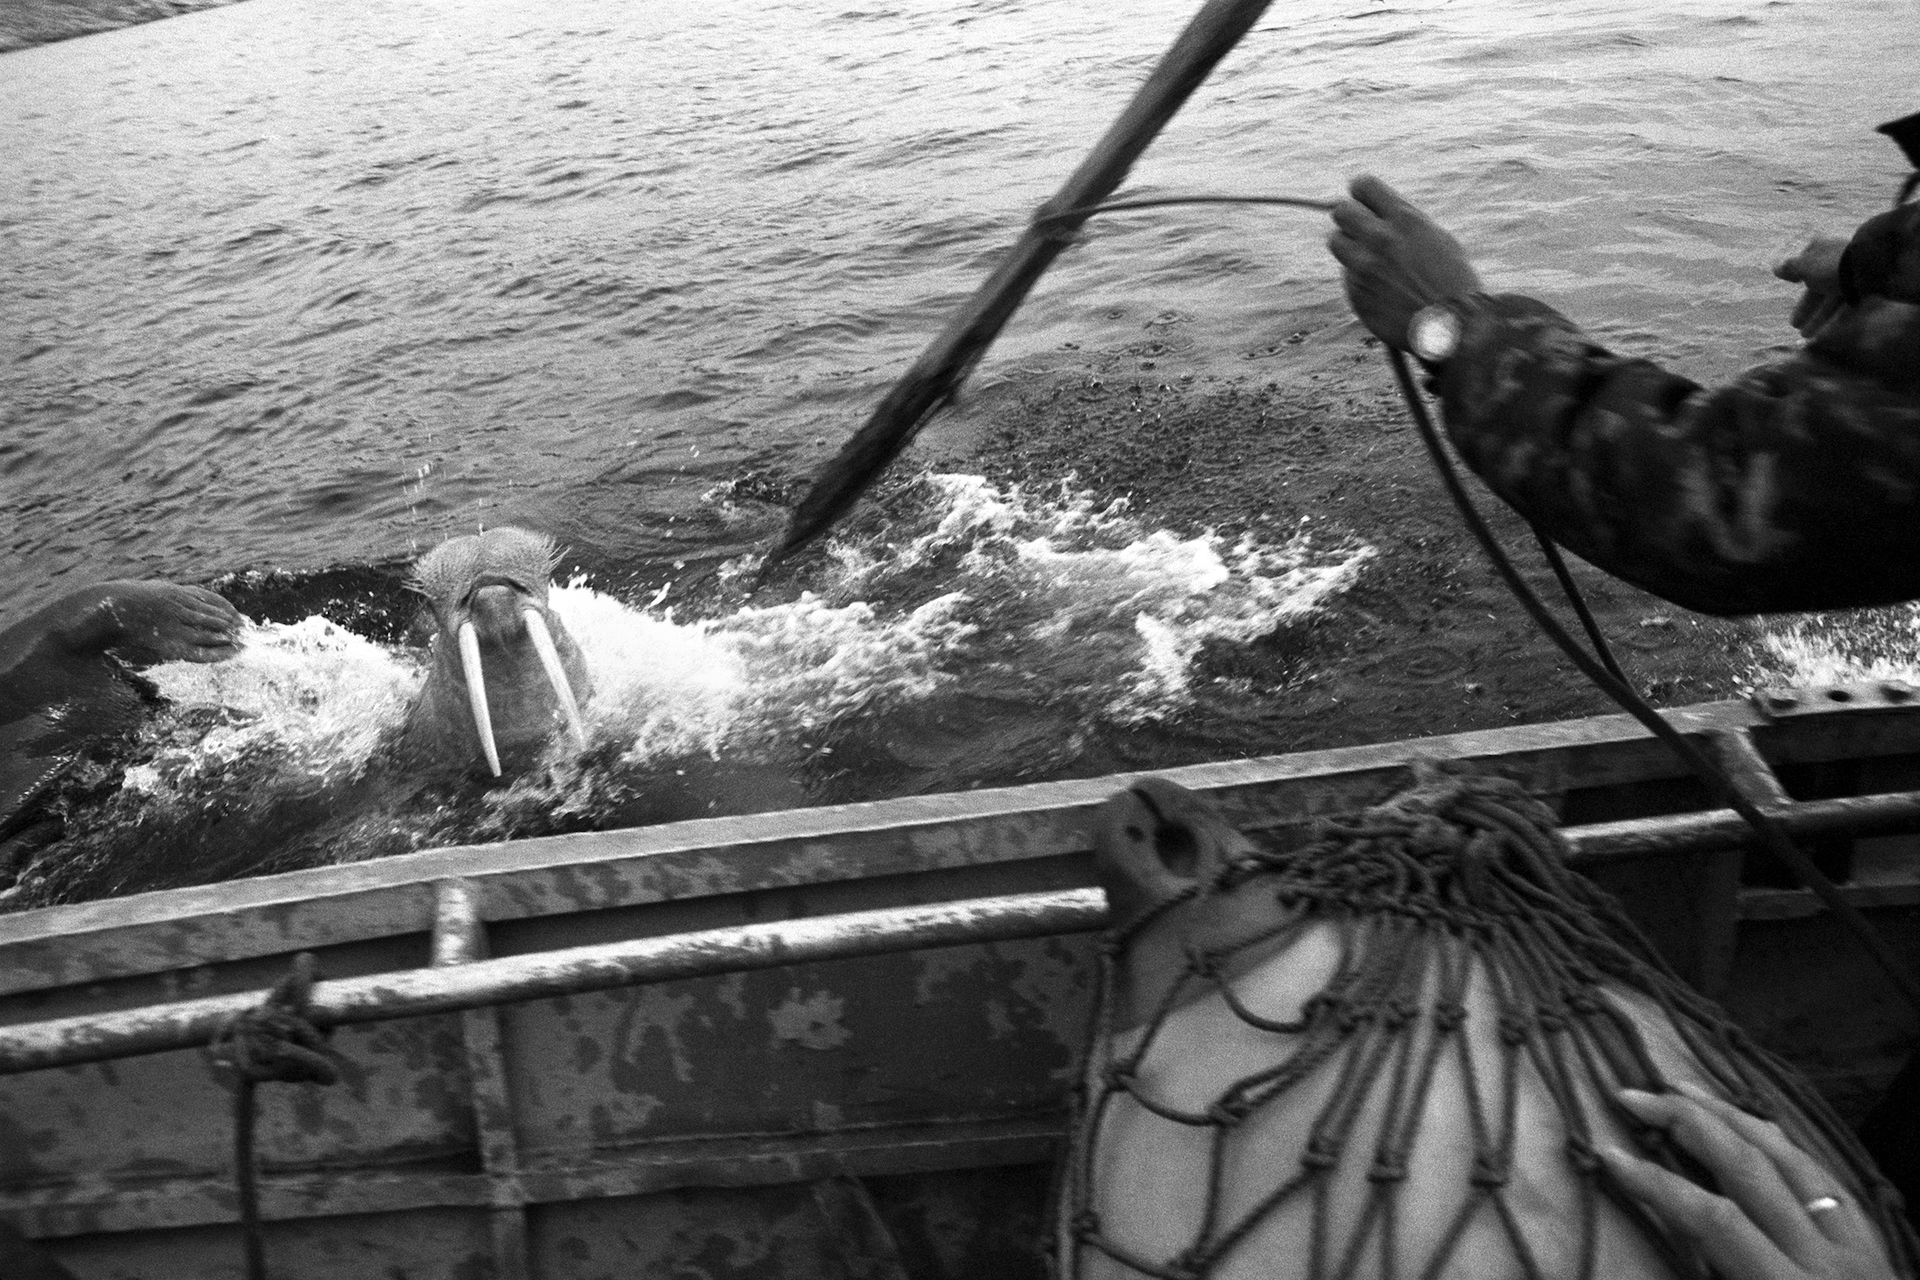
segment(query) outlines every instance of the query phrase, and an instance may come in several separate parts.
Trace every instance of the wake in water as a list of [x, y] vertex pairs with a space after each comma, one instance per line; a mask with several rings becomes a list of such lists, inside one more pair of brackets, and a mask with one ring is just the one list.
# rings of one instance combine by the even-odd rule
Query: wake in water
[[1303, 622], [1351, 583], [1374, 552], [1362, 545], [1319, 546], [1302, 531], [1280, 544], [1156, 530], [1065, 485], [1044, 498], [967, 475], [930, 475], [896, 496], [887, 535], [836, 542], [812, 589], [782, 603], [754, 604], [736, 595], [756, 565], [727, 565], [703, 618], [617, 600], [578, 582], [554, 589], [550, 603], [580, 646], [593, 682], [584, 754], [555, 743], [539, 767], [504, 786], [410, 774], [392, 748], [425, 672], [420, 649], [378, 644], [321, 619], [256, 627], [242, 656], [219, 666], [172, 664], [147, 673], [168, 703], [115, 762], [97, 762], [57, 801], [67, 834], [22, 882], [22, 906], [399, 853], [430, 846], [1021, 781], [1073, 772], [1096, 737], [1176, 722], [1193, 704], [1210, 650], [1249, 645]]

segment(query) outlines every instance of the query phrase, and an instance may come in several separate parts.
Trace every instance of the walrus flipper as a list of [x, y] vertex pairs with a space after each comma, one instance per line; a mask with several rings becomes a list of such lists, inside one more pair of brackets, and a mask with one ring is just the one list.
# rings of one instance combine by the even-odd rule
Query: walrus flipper
[[155, 697], [152, 687], [133, 670], [164, 661], [216, 662], [237, 654], [245, 620], [225, 599], [204, 588], [154, 581], [113, 581], [76, 590], [0, 632], [0, 829], [12, 821], [69, 757], [90, 742], [134, 728]]

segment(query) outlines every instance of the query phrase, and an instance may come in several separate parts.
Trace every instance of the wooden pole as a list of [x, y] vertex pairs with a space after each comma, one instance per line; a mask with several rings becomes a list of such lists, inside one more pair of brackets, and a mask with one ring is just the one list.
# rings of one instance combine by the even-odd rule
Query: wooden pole
[[888, 393], [858, 433], [823, 467], [792, 515], [782, 539], [768, 555], [763, 572], [813, 540], [844, 515], [963, 382], [1048, 266], [1069, 244], [1087, 215], [1059, 218], [1060, 213], [1100, 204], [1126, 177], [1135, 161], [1215, 66], [1264, 13], [1271, 0], [1208, 0], [1161, 60], [1124, 111], [1050, 201], [1043, 205], [1008, 255]]

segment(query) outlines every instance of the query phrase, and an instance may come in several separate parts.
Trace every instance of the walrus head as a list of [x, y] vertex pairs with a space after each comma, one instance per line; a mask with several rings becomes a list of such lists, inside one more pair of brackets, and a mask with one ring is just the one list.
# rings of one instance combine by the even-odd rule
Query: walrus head
[[412, 586], [426, 597], [437, 626], [428, 678], [408, 723], [407, 740], [441, 760], [469, 766], [483, 759], [492, 776], [501, 777], [503, 756], [510, 762], [531, 758], [557, 728], [564, 726], [577, 748], [586, 746], [579, 706], [591, 693], [584, 662], [576, 644], [548, 605], [549, 580], [558, 558], [551, 539], [521, 529], [504, 527], [446, 541], [423, 557], [415, 567]]

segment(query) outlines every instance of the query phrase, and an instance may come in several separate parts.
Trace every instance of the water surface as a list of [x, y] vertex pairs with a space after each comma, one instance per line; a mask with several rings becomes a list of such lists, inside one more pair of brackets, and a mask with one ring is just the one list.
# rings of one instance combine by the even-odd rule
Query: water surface
[[[768, 522], [722, 529], [701, 514], [701, 494], [750, 467], [806, 472], [844, 438], [1098, 135], [1189, 15], [1187, 0], [754, 4], [336, 0], [251, 0], [244, 4], [8, 55], [0, 63], [0, 219], [10, 277], [0, 299], [2, 615], [89, 578], [148, 573], [195, 579], [246, 566], [304, 567], [401, 555], [485, 523], [526, 522], [617, 562], [751, 543]], [[1869, 126], [1911, 109], [1920, 24], [1909, 0], [1601, 0], [1472, 4], [1457, 0], [1281, 0], [1137, 167], [1134, 188], [1332, 192], [1354, 171], [1379, 171], [1431, 204], [1473, 249], [1492, 283], [1535, 290], [1614, 341], [1718, 377], [1781, 343], [1782, 292], [1763, 264], [1800, 232], [1849, 226], [1887, 199], [1898, 156]], [[1163, 368], [1244, 367], [1285, 379], [1285, 357], [1248, 364], [1293, 333], [1342, 319], [1320, 221], [1296, 213], [1200, 209], [1111, 220], [1054, 269], [979, 373], [982, 386], [1081, 351], [1157, 341]]]

